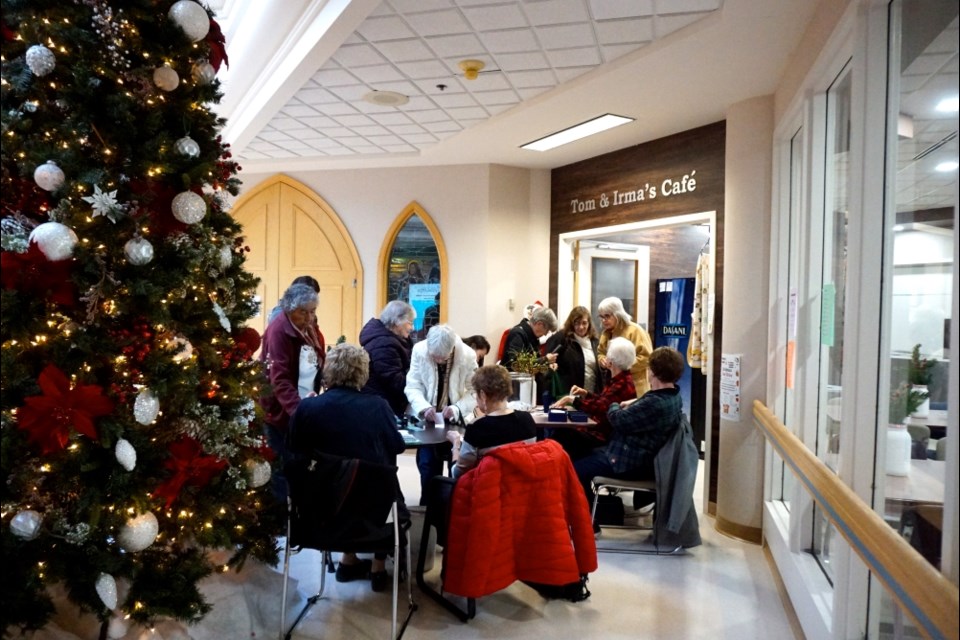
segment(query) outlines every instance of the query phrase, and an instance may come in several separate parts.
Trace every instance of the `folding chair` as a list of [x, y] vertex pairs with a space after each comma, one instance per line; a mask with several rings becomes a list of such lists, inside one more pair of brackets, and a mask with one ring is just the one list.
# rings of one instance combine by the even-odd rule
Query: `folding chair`
[[654, 491], [655, 495], [652, 547], [630, 548], [598, 548], [599, 551], [653, 555], [676, 555], [684, 553], [686, 548], [701, 544], [698, 521], [692, 497], [699, 457], [699, 453], [693, 440], [692, 428], [685, 414], [681, 414], [680, 424], [657, 454], [654, 461], [655, 481], [645, 480], [638, 481], [617, 479], [599, 476], [592, 479], [596, 488], [593, 509], [595, 513], [601, 489]]
[[[596, 513], [601, 494], [615, 495], [622, 491], [641, 491], [653, 493], [656, 500], [656, 482], [652, 480], [629, 480], [619, 479], [602, 476], [597, 476], [592, 479], [595, 493], [591, 516], [596, 522]], [[671, 555], [683, 553], [683, 546], [678, 544], [667, 550], [661, 550], [656, 541], [656, 534], [654, 534], [654, 545], [651, 549], [643, 548], [614, 548], [598, 547], [598, 551], [608, 552], [655, 555]], [[632, 529], [641, 530], [651, 530], [656, 528], [639, 525], [615, 525], [603, 524], [602, 528]], [[655, 523], [657, 503], [654, 502], [653, 518]]]
[[[407, 570], [408, 612], [398, 632], [398, 599], [401, 549], [406, 549], [406, 568], [411, 565], [409, 545], [405, 541], [405, 534], [410, 522], [400, 523], [398, 517], [396, 467], [315, 452], [307, 458], [296, 460], [286, 465], [285, 470], [289, 485], [288, 512], [280, 627], [280, 636], [287, 640], [311, 607], [319, 601], [325, 589], [325, 574], [334, 570], [331, 552], [378, 553], [392, 553], [395, 560], [392, 585], [391, 639], [401, 638], [417, 606], [412, 597], [412, 578]], [[308, 599], [303, 609], [289, 629], [285, 630], [290, 556], [305, 547], [322, 551], [323, 565], [318, 593]]]

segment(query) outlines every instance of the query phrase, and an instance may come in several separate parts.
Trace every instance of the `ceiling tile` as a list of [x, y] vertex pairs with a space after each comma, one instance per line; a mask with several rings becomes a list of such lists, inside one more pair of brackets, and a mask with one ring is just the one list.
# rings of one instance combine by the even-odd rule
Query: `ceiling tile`
[[480, 34], [481, 41], [491, 53], [525, 52], [538, 50], [540, 45], [533, 31], [528, 28], [492, 31]]
[[390, 131], [386, 128], [378, 125], [368, 125], [366, 126], [355, 126], [351, 128], [355, 133], [369, 139], [373, 136], [381, 136], [388, 135]]
[[439, 133], [448, 132], [446, 133], [457, 132], [463, 129], [461, 126], [455, 122], [448, 120], [447, 121], [437, 122], [424, 124], [426, 129], [434, 133]]
[[369, 117], [362, 114], [356, 114], [352, 115], [342, 115], [335, 118], [336, 122], [343, 126], [354, 128], [356, 128], [363, 126], [375, 125], [374, 121]]
[[313, 108], [300, 102], [291, 102], [282, 109], [280, 113], [293, 117], [304, 117], [317, 116], [320, 114]]
[[640, 48], [633, 44], [625, 44], [623, 45], [606, 45], [601, 47], [603, 58], [605, 62], [610, 62], [619, 58]]
[[450, 0], [390, 0], [390, 4], [400, 13], [406, 13], [418, 11], [429, 11], [452, 7], [454, 3]]
[[540, 52], [531, 52], [529, 53], [517, 53], [499, 54], [495, 56], [498, 68], [508, 72], [544, 69], [549, 67], [546, 56]]
[[657, 3], [657, 12], [660, 14], [702, 12], [708, 12], [719, 8], [722, 3], [722, 0], [659, 0]]
[[308, 89], [302, 90], [296, 93], [296, 99], [305, 104], [314, 105], [328, 103], [338, 101], [339, 98], [325, 89], [318, 88], [316, 89]]
[[450, 9], [414, 14], [406, 14], [405, 18], [415, 31], [421, 36], [435, 36], [449, 34], [463, 34], [472, 32], [470, 27], [458, 9]]
[[656, 19], [655, 24], [656, 37], [661, 38], [678, 30], [703, 18], [704, 14], [678, 14], [676, 15], [661, 15]]
[[597, 44], [592, 25], [584, 24], [570, 24], [568, 25], [547, 26], [536, 28], [537, 35], [546, 50], [576, 47], [593, 46]]
[[355, 114], [356, 110], [349, 104], [342, 102], [335, 103], [318, 105], [317, 108], [324, 114], [330, 116], [338, 116], [348, 114]]
[[653, 18], [639, 18], [619, 21], [600, 22], [595, 25], [597, 35], [601, 44], [623, 44], [632, 43], [639, 45], [653, 40]]
[[356, 67], [352, 69], [355, 76], [370, 88], [375, 84], [387, 82], [394, 82], [404, 80], [405, 76], [398, 71], [394, 66], [387, 64], [364, 67]]
[[510, 74], [510, 80], [513, 85], [518, 88], [530, 88], [534, 87], [551, 88], [557, 84], [557, 78], [553, 71], [549, 69], [540, 69], [542, 70], [524, 71], [515, 71]]
[[523, 100], [529, 100], [548, 91], [551, 88], [545, 87], [530, 87], [532, 88], [519, 89], [518, 92]]
[[358, 66], [375, 65], [383, 64], [387, 62], [384, 58], [378, 51], [368, 44], [358, 44], [360, 45], [341, 46], [331, 58], [344, 67], [350, 69]]
[[562, 69], [570, 67], [579, 67], [585, 65], [599, 65], [602, 61], [599, 51], [594, 47], [583, 47], [553, 51], [548, 51], [547, 56], [553, 67], [559, 71]]
[[462, 35], [438, 36], [427, 38], [427, 44], [440, 58], [448, 58], [455, 62], [465, 58], [483, 56], [485, 49], [476, 35], [472, 34], [460, 34]]
[[529, 26], [526, 17], [516, 4], [505, 4], [503, 5], [493, 5], [475, 8], [464, 8], [463, 12], [473, 28], [478, 31], [489, 31]]
[[413, 37], [414, 33], [403, 19], [395, 15], [378, 17], [370, 17], [363, 21], [356, 31], [368, 41], [373, 41], [396, 40]]
[[410, 113], [409, 115], [421, 124], [439, 122], [444, 121], [449, 119], [449, 116], [441, 109], [430, 109], [428, 110], [418, 111]]
[[570, 67], [568, 68], [556, 69], [561, 83], [567, 82], [588, 72], [593, 70], [593, 67]]
[[448, 67], [441, 62], [434, 60], [425, 60], [417, 62], [396, 63], [397, 68], [410, 78], [415, 80], [447, 77], [450, 75]]
[[337, 68], [322, 68], [315, 73], [312, 78], [319, 86], [328, 88], [338, 86], [348, 85], [356, 83], [356, 79], [352, 74], [345, 70]]
[[437, 137], [428, 133], [418, 133], [416, 134], [402, 134], [403, 139], [410, 144], [419, 145], [432, 145], [436, 143]]
[[447, 109], [447, 112], [456, 120], [462, 122], [465, 120], [482, 120], [487, 118], [489, 114], [486, 110], [478, 106], [473, 107], [460, 107]]
[[446, 110], [456, 107], [473, 106], [477, 103], [476, 102], [471, 94], [465, 93], [458, 94], [446, 94], [433, 96], [433, 99], [439, 106]]
[[476, 94], [476, 98], [479, 103], [485, 106], [494, 105], [512, 105], [519, 102], [519, 96], [513, 90], [504, 90], [502, 91], [492, 91]]
[[374, 43], [376, 47], [387, 59], [395, 63], [413, 61], [431, 61], [434, 56], [433, 52], [418, 38], [392, 41], [382, 41]]
[[588, 2], [593, 19], [597, 20], [618, 19], [642, 16], [648, 16], [654, 14], [653, 4], [652, 0], [588, 0]]
[[326, 127], [335, 126], [336, 123], [331, 118], [324, 116], [317, 116], [319, 117], [300, 118], [299, 120], [306, 126], [316, 129], [320, 129]]
[[590, 20], [590, 15], [583, 0], [548, 0], [538, 1], [534, 0], [524, 3], [524, 9], [531, 23], [536, 26], [554, 24], [560, 24], [572, 22], [586, 22]]
[[403, 113], [395, 111], [391, 113], [387, 113], [371, 115], [370, 119], [381, 125], [387, 126], [406, 125], [412, 122], [411, 121], [410, 117]]

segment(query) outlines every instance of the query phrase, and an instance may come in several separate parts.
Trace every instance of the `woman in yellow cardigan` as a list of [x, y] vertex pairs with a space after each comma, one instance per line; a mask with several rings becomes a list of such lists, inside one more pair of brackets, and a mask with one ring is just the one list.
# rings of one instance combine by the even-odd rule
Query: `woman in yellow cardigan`
[[607, 297], [598, 304], [598, 314], [600, 319], [602, 330], [597, 350], [600, 363], [605, 366], [607, 347], [612, 339], [618, 337], [624, 337], [634, 344], [636, 348], [636, 360], [630, 370], [638, 397], [642, 396], [650, 388], [647, 376], [648, 360], [653, 349], [651, 339], [647, 331], [633, 321], [630, 315], [625, 311], [622, 301], [615, 297]]

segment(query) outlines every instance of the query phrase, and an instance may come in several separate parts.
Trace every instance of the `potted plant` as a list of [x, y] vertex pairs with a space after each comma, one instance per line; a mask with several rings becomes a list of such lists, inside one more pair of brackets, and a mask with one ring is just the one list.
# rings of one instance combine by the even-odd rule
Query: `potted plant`
[[511, 398], [519, 401], [522, 410], [529, 410], [534, 406], [536, 387], [535, 376], [548, 370], [548, 365], [540, 358], [539, 354], [531, 350], [516, 351], [510, 366], [514, 392]]
[[917, 394], [916, 398], [921, 396], [920, 401], [908, 415], [924, 418], [929, 415], [929, 393], [928, 386], [932, 380], [933, 370], [937, 359], [921, 357], [920, 350], [921, 345], [917, 344], [913, 347], [908, 367], [908, 382]]

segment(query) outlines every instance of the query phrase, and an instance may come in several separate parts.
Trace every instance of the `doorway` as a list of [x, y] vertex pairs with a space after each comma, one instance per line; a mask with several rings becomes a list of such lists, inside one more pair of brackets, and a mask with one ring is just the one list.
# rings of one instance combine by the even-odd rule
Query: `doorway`
[[[675, 338], [684, 330], [680, 325], [689, 319], [689, 312], [679, 319], [676, 313], [664, 314], [665, 320], [657, 321], [657, 298], [663, 308], [666, 290], [677, 289], [677, 279], [694, 279], [700, 257], [714, 255], [715, 211], [559, 234], [559, 264], [572, 266], [558, 273], [557, 312], [561, 322], [575, 305], [585, 305], [595, 313], [599, 300], [609, 295], [620, 297], [634, 321], [647, 329], [655, 345], [664, 344], [676, 347], [687, 357], [686, 342], [680, 343]], [[684, 410], [689, 416], [702, 454], [708, 460], [709, 440], [706, 436], [706, 426], [712, 421], [712, 332], [703, 331], [702, 346], [707, 366], [686, 372], [683, 380]], [[708, 316], [702, 326], [711, 327], [713, 287], [708, 287], [702, 302], [702, 312]], [[707, 260], [707, 282], [714, 282], [713, 260]]]

